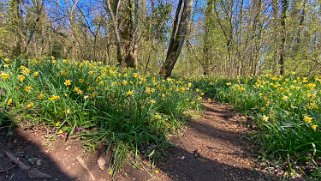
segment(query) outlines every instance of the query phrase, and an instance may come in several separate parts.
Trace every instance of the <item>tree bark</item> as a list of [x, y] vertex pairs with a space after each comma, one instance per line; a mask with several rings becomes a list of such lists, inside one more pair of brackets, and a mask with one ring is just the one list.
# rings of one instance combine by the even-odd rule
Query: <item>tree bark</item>
[[286, 24], [287, 14], [288, 4], [288, 0], [282, 0], [282, 12], [281, 23], [282, 33], [281, 44], [280, 57], [279, 61], [280, 69], [280, 75], [284, 75], [285, 71], [284, 64], [285, 45], [286, 41]]
[[165, 78], [169, 77], [170, 76], [175, 65], [181, 52], [189, 26], [191, 15], [193, 0], [180, 0], [177, 8], [174, 23], [173, 29], [168, 49], [165, 61], [160, 70], [160, 75], [161, 75]]
[[128, 28], [127, 31], [121, 32], [120, 29], [118, 21], [118, 12], [120, 5], [121, 0], [117, 0], [116, 3], [116, 8], [114, 12], [113, 10], [109, 0], [106, 0], [107, 9], [109, 13], [112, 22], [113, 28], [115, 35], [117, 51], [117, 56], [118, 64], [123, 67], [126, 67], [137, 68], [137, 60], [138, 38], [138, 10], [139, 0], [128, 0], [127, 5], [128, 5], [129, 17], [128, 23], [126, 28]]
[[274, 36], [273, 45], [274, 50], [273, 53], [273, 65], [272, 70], [273, 68], [273, 73], [276, 74], [278, 69], [276, 68], [278, 64], [279, 50], [279, 33], [278, 29], [279, 25], [278, 16], [278, 0], [272, 0], [272, 4], [273, 22], [273, 38]]
[[130, 11], [130, 19], [129, 26], [130, 28], [129, 33], [130, 33], [128, 37], [129, 37], [129, 43], [126, 48], [126, 56], [125, 58], [126, 66], [129, 67], [137, 69], [137, 59], [138, 39], [138, 8], [139, 0], [128, 0]]
[[210, 47], [211, 47], [209, 39], [209, 33], [210, 31], [209, 26], [211, 22], [210, 21], [210, 16], [213, 10], [214, 1], [212, 0], [208, 0], [207, 3], [205, 13], [205, 20], [203, 28], [204, 28], [203, 45], [203, 59], [201, 63], [203, 70], [203, 74], [205, 75], [209, 75], [209, 63], [211, 58], [210, 53]]
[[296, 40], [295, 42], [294, 51], [297, 52], [301, 43], [302, 43], [301, 34], [302, 29], [304, 28], [303, 25], [305, 19], [305, 15], [307, 0], [304, 0], [303, 2], [303, 6], [300, 12], [299, 18], [299, 22], [298, 26], [299, 25], [297, 29], [297, 34], [295, 38], [297, 38], [294, 40]]
[[121, 0], [118, 0], [117, 3], [115, 12], [113, 12], [111, 5], [109, 0], [106, 0], [106, 6], [107, 8], [112, 22], [115, 35], [117, 50], [117, 60], [119, 65], [123, 67], [125, 66], [124, 57], [123, 49], [123, 45], [118, 27], [118, 20], [117, 15], [118, 10]]

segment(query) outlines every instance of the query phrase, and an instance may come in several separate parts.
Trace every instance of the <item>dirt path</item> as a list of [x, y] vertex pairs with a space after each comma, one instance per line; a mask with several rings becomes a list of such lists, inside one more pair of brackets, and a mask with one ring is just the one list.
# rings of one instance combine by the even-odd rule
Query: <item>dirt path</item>
[[170, 150], [172, 154], [169, 159], [165, 164], [160, 166], [168, 175], [173, 180], [210, 180], [214, 181], [235, 180], [251, 180], [255, 181], [262, 180], [272, 180], [273, 176], [261, 172], [255, 169], [256, 156], [255, 155], [254, 147], [249, 139], [250, 128], [251, 126], [250, 121], [245, 117], [238, 114], [233, 111], [231, 106], [224, 104], [219, 104], [211, 102], [204, 102], [205, 110], [202, 117], [193, 120], [188, 123], [188, 127], [182, 136], [174, 138], [173, 142], [178, 146]]
[[[170, 148], [168, 155], [164, 161], [158, 164], [156, 168], [137, 169], [130, 165], [126, 166], [123, 173], [117, 176], [115, 180], [175, 180], [179, 181], [192, 180], [211, 180], [216, 181], [233, 180], [271, 180], [272, 176], [261, 172], [254, 169], [256, 158], [252, 150], [253, 146], [248, 139], [249, 128], [249, 123], [246, 118], [235, 113], [229, 105], [205, 102], [203, 103], [206, 109], [202, 117], [190, 121], [183, 135], [173, 137], [171, 141], [177, 146]], [[94, 154], [86, 152], [79, 143], [79, 140], [71, 140], [64, 143], [64, 137], [62, 136], [50, 141], [49, 133], [43, 130], [27, 129], [18, 128], [13, 131], [13, 136], [8, 138], [4, 129], [0, 129], [0, 181], [5, 181], [10, 180], [14, 181], [45, 180], [75, 180], [84, 181], [93, 180], [90, 176], [90, 171], [96, 181], [112, 180], [106, 169], [102, 171], [97, 165], [97, 161], [99, 157], [99, 153]], [[51, 178], [43, 178], [31, 179], [29, 171], [23, 171], [18, 167], [11, 163], [4, 151], [9, 151], [15, 155], [23, 162], [38, 170], [51, 176]], [[77, 157], [82, 159], [89, 170], [87, 170], [77, 161]]]

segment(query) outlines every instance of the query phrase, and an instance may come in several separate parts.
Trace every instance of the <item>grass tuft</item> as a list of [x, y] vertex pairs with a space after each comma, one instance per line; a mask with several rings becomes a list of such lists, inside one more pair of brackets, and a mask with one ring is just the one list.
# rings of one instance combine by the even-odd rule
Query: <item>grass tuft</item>
[[99, 144], [106, 143], [113, 153], [112, 170], [117, 171], [122, 168], [130, 152], [143, 155], [143, 148], [147, 145], [157, 145], [145, 155], [152, 157], [162, 151], [167, 142], [167, 135], [179, 130], [183, 123], [180, 118], [186, 110], [200, 108], [200, 94], [192, 90], [192, 84], [180, 79], [170, 79], [165, 80], [160, 77], [148, 74], [142, 75], [133, 69], [121, 69], [104, 65], [100, 63], [87, 61], [81, 62], [66, 60], [57, 60], [53, 58], [46, 59], [13, 59], [0, 62], [0, 90], [6, 94], [0, 94], [0, 109], [4, 109], [10, 115], [23, 118], [22, 121], [27, 121], [33, 124], [44, 123], [54, 128], [58, 134], [78, 135], [84, 137], [88, 145], [93, 148]]
[[[194, 86], [204, 91], [206, 96], [214, 98], [219, 101], [231, 103], [239, 111], [254, 117], [257, 125], [260, 130], [256, 136], [261, 146], [261, 150], [263, 157], [276, 160], [280, 160], [295, 165], [303, 165], [307, 163], [312, 165], [316, 168], [320, 166], [321, 154], [321, 76], [309, 77], [299, 77], [294, 74], [287, 76], [273, 76], [271, 75], [253, 78], [226, 79], [222, 78], [203, 78], [194, 80]], [[317, 164], [316, 160], [319, 160]]]

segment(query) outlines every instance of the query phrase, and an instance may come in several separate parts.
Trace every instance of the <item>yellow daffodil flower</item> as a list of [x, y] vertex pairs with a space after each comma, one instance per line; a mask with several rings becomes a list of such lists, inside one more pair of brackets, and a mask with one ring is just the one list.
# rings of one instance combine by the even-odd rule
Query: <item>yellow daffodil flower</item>
[[133, 91], [129, 90], [128, 90], [126, 94], [126, 96], [131, 96], [133, 93]]
[[37, 77], [39, 74], [39, 72], [34, 72], [33, 75], [35, 77]]
[[32, 88], [32, 87], [28, 85], [28, 86], [25, 87], [25, 91], [29, 93], [30, 93], [30, 92]]
[[308, 116], [304, 116], [303, 121], [307, 123], [311, 123], [313, 119], [312, 117]]
[[60, 96], [54, 95], [53, 95], [48, 99], [51, 101], [55, 101], [60, 99]]
[[70, 86], [72, 81], [70, 80], [65, 80], [64, 83], [65, 86]]
[[10, 78], [8, 77], [10, 77], [8, 73], [2, 72], [1, 75], [2, 79], [6, 80]]
[[10, 106], [11, 105], [13, 101], [12, 98], [10, 98], [8, 99], [6, 104], [8, 105], [6, 106]]
[[19, 82], [23, 82], [25, 80], [25, 76], [23, 75], [18, 75], [18, 77], [17, 77], [19, 81]]
[[311, 127], [315, 132], [318, 127], [318, 125], [312, 125]]
[[44, 97], [43, 93], [39, 93], [41, 94], [38, 94], [37, 98], [40, 100], [43, 100], [44, 98]]
[[34, 105], [34, 103], [30, 103], [26, 105], [25, 109], [31, 109]]

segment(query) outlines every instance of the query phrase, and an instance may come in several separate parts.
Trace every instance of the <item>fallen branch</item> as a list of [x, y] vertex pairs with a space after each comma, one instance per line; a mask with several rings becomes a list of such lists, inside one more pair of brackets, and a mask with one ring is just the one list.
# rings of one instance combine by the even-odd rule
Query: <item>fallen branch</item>
[[[36, 178], [51, 178], [51, 176], [40, 171], [36, 168], [32, 168], [28, 165], [19, 160], [14, 154], [8, 151], [5, 151], [6, 156], [10, 159], [9, 160], [19, 166], [21, 170], [28, 171], [28, 174], [29, 178], [35, 179]], [[0, 172], [1, 174], [1, 170]]]
[[19, 158], [16, 157], [13, 153], [6, 151], [5, 152], [5, 153], [10, 160], [12, 162], [16, 164], [23, 170], [27, 171], [31, 169], [32, 168], [28, 165], [20, 161]]
[[0, 170], [0, 173], [3, 173], [8, 171], [16, 167], [16, 165], [12, 165], [12, 166], [6, 169]]
[[51, 176], [42, 172], [36, 168], [31, 168], [33, 169], [29, 170], [28, 175], [28, 177], [33, 179], [40, 178], [51, 178]]

